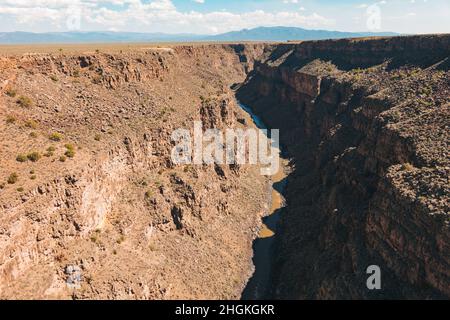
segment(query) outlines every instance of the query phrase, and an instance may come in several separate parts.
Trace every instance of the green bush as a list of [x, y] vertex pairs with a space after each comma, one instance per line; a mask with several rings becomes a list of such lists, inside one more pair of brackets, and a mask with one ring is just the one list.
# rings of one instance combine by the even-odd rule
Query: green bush
[[65, 156], [69, 158], [73, 158], [75, 155], [75, 151], [73, 150], [67, 150], [64, 154]]
[[34, 152], [28, 153], [27, 156], [28, 159], [33, 162], [37, 162], [41, 157], [41, 154], [39, 152], [35, 151]]
[[71, 144], [66, 144], [65, 146], [67, 150], [66, 149], [65, 156], [67, 156], [69, 158], [73, 158], [75, 155], [75, 147]]
[[57, 142], [62, 140], [62, 135], [60, 133], [54, 132], [56, 133], [52, 133], [49, 137], [50, 140]]

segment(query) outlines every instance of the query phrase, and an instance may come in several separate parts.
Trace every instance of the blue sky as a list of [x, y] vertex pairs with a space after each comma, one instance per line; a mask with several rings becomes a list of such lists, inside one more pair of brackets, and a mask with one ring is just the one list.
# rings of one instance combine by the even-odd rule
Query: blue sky
[[0, 0], [0, 32], [21, 31], [45, 32], [52, 31], [89, 31], [100, 30], [121, 31], [212, 34], [261, 26], [275, 26], [279, 25], [301, 27], [311, 29], [326, 29], [344, 31], [393, 31], [403, 33], [450, 33], [450, 0], [380, 0], [376, 1], [360, 0], [189, 0]]

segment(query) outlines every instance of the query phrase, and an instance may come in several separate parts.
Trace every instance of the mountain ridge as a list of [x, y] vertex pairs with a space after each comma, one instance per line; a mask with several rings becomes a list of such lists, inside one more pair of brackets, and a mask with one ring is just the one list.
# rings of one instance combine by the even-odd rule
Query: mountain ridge
[[375, 36], [394, 36], [399, 34], [391, 32], [372, 33], [370, 32], [347, 32], [323, 30], [312, 30], [294, 27], [260, 27], [249, 29], [245, 29], [214, 35], [208, 35], [183, 33], [179, 34], [155, 33], [125, 32], [102, 31], [84, 32], [56, 32], [38, 33], [18, 31], [14, 32], [0, 32], [0, 44], [22, 44], [45, 43], [88, 43], [135, 42], [181, 42], [204, 41], [271, 41], [316, 40], [348, 38]]

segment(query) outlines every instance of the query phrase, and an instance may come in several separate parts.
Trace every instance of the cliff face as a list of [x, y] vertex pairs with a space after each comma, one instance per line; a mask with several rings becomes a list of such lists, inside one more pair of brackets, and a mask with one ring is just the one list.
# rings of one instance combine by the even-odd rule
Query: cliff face
[[254, 58], [264, 52], [264, 45], [241, 48], [219, 45], [135, 49], [124, 52], [97, 52], [13, 55], [0, 58], [1, 79], [0, 116], [0, 298], [151, 299], [238, 299], [252, 269], [252, 243], [265, 211], [267, 182], [256, 167], [204, 166], [176, 166], [171, 161], [171, 131], [180, 128], [192, 129], [194, 121], [203, 121], [210, 128], [245, 127], [236, 119], [248, 119], [242, 123], [251, 123], [250, 119], [236, 104], [229, 86], [245, 79], [245, 68], [251, 66]]
[[[255, 64], [255, 68], [238, 92], [238, 98], [249, 106], [273, 128], [279, 128], [282, 141], [292, 158], [293, 173], [288, 177], [287, 208], [283, 214], [276, 254], [272, 296], [278, 298], [346, 299], [351, 298], [450, 298], [449, 189], [450, 158], [448, 154], [450, 114], [448, 65], [450, 49], [450, 35], [373, 39], [325, 41], [278, 45], [267, 59]], [[369, 291], [366, 286], [366, 268], [371, 265], [379, 265], [382, 273], [382, 291]]]

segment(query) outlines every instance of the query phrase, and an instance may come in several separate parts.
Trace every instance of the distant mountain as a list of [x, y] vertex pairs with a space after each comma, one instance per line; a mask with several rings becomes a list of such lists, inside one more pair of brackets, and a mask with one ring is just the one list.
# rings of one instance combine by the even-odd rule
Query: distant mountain
[[330, 39], [349, 38], [375, 36], [394, 36], [399, 34], [390, 32], [378, 33], [371, 33], [365, 32], [359, 33], [322, 30], [311, 30], [293, 27], [257, 27], [259, 28], [241, 30], [208, 37], [209, 40], [222, 41], [243, 41], [247, 40], [260, 41], [278, 41], [301, 40], [317, 40]]
[[44, 43], [101, 43], [124, 42], [166, 42], [189, 41], [198, 41], [204, 37], [190, 34], [181, 34], [147, 33], [121, 32], [60, 32], [42, 33], [20, 32], [14, 32], [4, 33], [0, 32], [0, 43], [5, 44], [21, 44]]
[[260, 27], [252, 29], [247, 29], [216, 35], [176, 34], [154, 33], [114, 32], [58, 32], [42, 33], [20, 32], [0, 32], [0, 44], [21, 44], [44, 43], [100, 43], [123, 42], [181, 42], [204, 41], [277, 41], [300, 40], [315, 40], [345, 38], [363, 37], [372, 36], [393, 36], [398, 34], [389, 32], [383, 33], [357, 33], [333, 31], [321, 30], [310, 30], [292, 27]]

